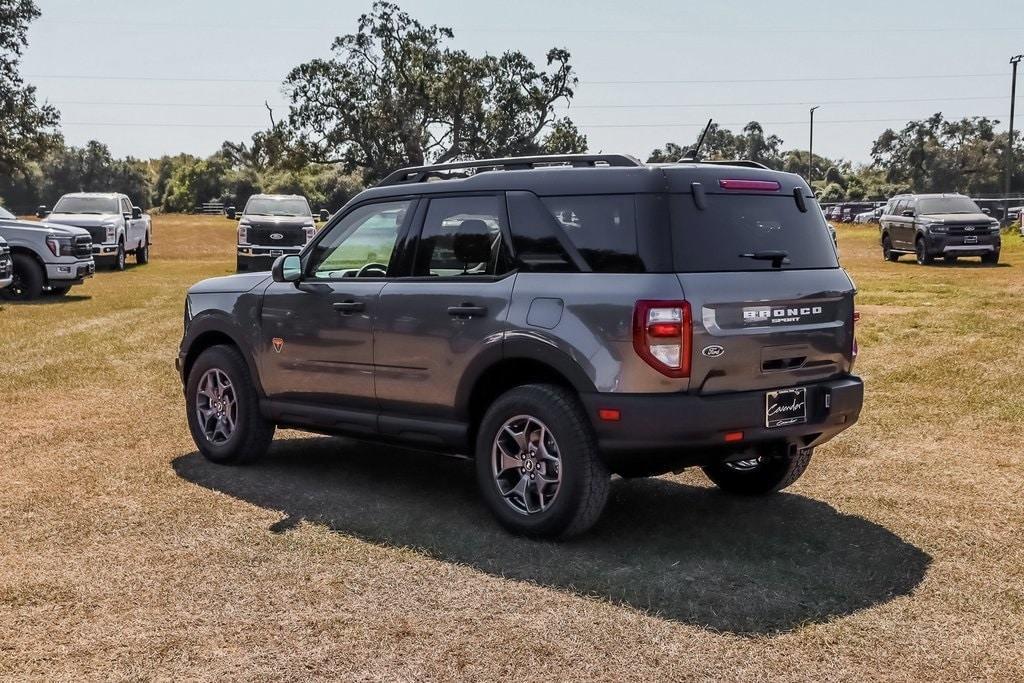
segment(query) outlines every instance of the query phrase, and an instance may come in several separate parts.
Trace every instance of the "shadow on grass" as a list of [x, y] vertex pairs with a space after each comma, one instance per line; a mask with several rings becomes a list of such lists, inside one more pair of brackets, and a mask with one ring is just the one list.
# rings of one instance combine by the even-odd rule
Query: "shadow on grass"
[[177, 457], [172, 466], [181, 478], [286, 515], [270, 529], [280, 533], [305, 520], [377, 543], [416, 548], [437, 559], [468, 565], [488, 573], [625, 604], [674, 621], [740, 634], [772, 633], [849, 614], [909, 594], [922, 580], [932, 558], [887, 530], [860, 517], [841, 514], [827, 504], [798, 495], [784, 494], [756, 500], [730, 498], [712, 489], [688, 486], [662, 479], [614, 481], [607, 511], [592, 533], [560, 544], [512, 537], [499, 528], [477, 498], [471, 462], [331, 438], [279, 440], [260, 464], [237, 468], [214, 465], [197, 453]]
[[0, 297], [0, 308], [7, 306], [29, 306], [74, 304], [79, 302], [91, 300], [92, 295], [75, 295], [71, 294], [59, 295], [44, 293], [40, 296], [31, 300], [11, 300]]

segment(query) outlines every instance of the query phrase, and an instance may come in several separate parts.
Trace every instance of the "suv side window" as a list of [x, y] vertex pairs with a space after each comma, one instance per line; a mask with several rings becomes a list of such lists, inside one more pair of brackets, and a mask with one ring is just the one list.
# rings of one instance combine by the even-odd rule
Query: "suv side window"
[[418, 241], [412, 275], [448, 277], [468, 275], [501, 276], [513, 269], [502, 232], [505, 212], [504, 202], [500, 196], [462, 196], [431, 199], [426, 214]]
[[128, 214], [132, 214], [132, 208], [130, 204], [127, 199], [121, 198], [121, 209], [122, 213]]
[[566, 235], [594, 272], [633, 273], [646, 271], [645, 265], [639, 254], [636, 218], [636, 201], [634, 195], [592, 195], [588, 196], [564, 196], [542, 197], [541, 200], [554, 217]]
[[413, 201], [404, 200], [369, 204], [357, 208], [347, 214], [337, 223], [329, 228], [323, 238], [318, 241], [308, 257], [306, 272], [314, 279], [323, 280], [352, 277], [387, 277], [400, 230], [406, 223]]
[[903, 208], [904, 211], [910, 211], [916, 213], [915, 208], [916, 210], [916, 203], [914, 199], [908, 199], [905, 204]]

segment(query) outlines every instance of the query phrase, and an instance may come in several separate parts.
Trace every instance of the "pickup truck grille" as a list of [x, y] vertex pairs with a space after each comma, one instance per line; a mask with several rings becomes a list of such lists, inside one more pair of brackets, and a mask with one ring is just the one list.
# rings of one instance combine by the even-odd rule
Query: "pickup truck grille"
[[[247, 238], [249, 244], [252, 245], [269, 247], [294, 246], [303, 246], [306, 242], [306, 234], [303, 229], [289, 228], [281, 228], [249, 227]], [[280, 235], [280, 239], [272, 239], [270, 235]]]
[[988, 234], [990, 228], [988, 224], [983, 224], [979, 225], [947, 225], [947, 233], [951, 235], [969, 235]]
[[5, 244], [0, 245], [0, 279], [5, 279], [11, 276], [12, 270], [12, 264], [9, 247]]
[[92, 238], [88, 236], [82, 235], [74, 238], [72, 246], [73, 256], [80, 258], [86, 258], [92, 256]]
[[84, 228], [90, 233], [92, 243], [103, 244], [106, 240], [106, 227], [98, 226]]

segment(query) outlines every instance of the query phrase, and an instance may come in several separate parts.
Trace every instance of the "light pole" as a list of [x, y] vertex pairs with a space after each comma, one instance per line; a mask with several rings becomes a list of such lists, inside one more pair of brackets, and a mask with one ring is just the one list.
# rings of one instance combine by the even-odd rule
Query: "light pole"
[[1013, 165], [1014, 147], [1014, 127], [1015, 97], [1017, 70], [1018, 64], [1024, 57], [1024, 55], [1017, 55], [1010, 58], [1010, 63], [1012, 67], [1010, 112], [1005, 174], [1004, 187], [1003, 218], [1004, 225], [1008, 223], [1009, 215], [1009, 198]]
[[813, 170], [813, 148], [814, 126], [814, 113], [816, 109], [820, 108], [820, 106], [815, 106], [810, 108], [809, 112], [810, 116], [809, 143], [808, 166], [807, 180], [809, 184], [812, 180]]

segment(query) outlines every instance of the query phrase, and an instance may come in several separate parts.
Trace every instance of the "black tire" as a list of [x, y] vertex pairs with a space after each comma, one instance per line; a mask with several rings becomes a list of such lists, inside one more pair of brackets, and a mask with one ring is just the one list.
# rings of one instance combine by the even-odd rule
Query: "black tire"
[[112, 260], [111, 269], [114, 271], [124, 271], [126, 267], [126, 253], [123, 241], [119, 242], [117, 251]]
[[765, 449], [761, 454], [757, 464], [748, 468], [740, 468], [738, 463], [719, 463], [704, 467], [703, 470], [710, 480], [723, 491], [733, 494], [749, 496], [764, 495], [779, 491], [791, 485], [803, 474], [810, 462], [814, 449], [792, 449], [782, 446]]
[[[195, 443], [206, 458], [218, 464], [244, 464], [257, 460], [266, 453], [273, 438], [276, 426], [264, 419], [259, 410], [258, 394], [246, 363], [237, 349], [232, 346], [220, 345], [207, 349], [200, 354], [190, 369], [186, 384], [186, 410], [189, 428]], [[224, 373], [230, 381], [237, 407], [234, 427], [227, 439], [216, 443], [207, 435], [197, 407], [200, 380], [211, 370], [218, 370]]]
[[899, 260], [900, 254], [892, 251], [892, 245], [890, 236], [886, 233], [883, 237], [882, 242], [883, 258], [888, 261], [892, 262], [896, 262]]
[[63, 286], [51, 286], [46, 292], [46, 296], [52, 296], [56, 297], [65, 296], [71, 289], [72, 285], [65, 285]]
[[148, 233], [144, 238], [143, 244], [135, 250], [135, 260], [138, 265], [144, 265], [148, 263], [150, 254], [149, 255], [150, 248]]
[[916, 262], [920, 265], [930, 265], [934, 262], [934, 257], [928, 254], [926, 244], [924, 239], [919, 237], [915, 243], [915, 252]]
[[958, 257], [954, 255], [944, 255], [943, 258], [944, 263], [948, 265], [955, 265], [958, 261]]
[[998, 265], [1000, 258], [1000, 252], [1001, 251], [997, 250], [989, 254], [986, 254], [981, 257], [981, 263], [988, 265]]
[[[500, 396], [488, 409], [480, 424], [476, 441], [476, 467], [478, 487], [487, 506], [503, 526], [513, 533], [537, 537], [568, 537], [581, 534], [591, 528], [600, 516], [606, 504], [610, 482], [610, 472], [599, 456], [595, 435], [577, 398], [567, 389], [555, 385], [537, 384], [517, 387]], [[546, 508], [528, 514], [520, 511], [501, 493], [492, 462], [496, 440], [505, 424], [518, 416], [530, 416], [541, 421], [555, 441], [560, 460], [557, 469], [560, 482]], [[543, 473], [537, 468], [538, 477]]]
[[25, 254], [12, 254], [13, 271], [11, 284], [5, 288], [0, 289], [0, 296], [7, 300], [26, 301], [36, 299], [41, 295], [45, 281], [43, 269], [33, 257]]

